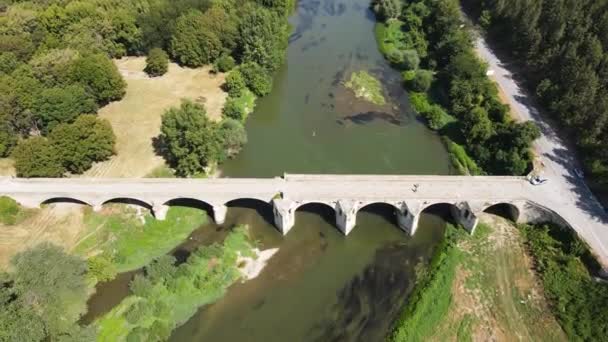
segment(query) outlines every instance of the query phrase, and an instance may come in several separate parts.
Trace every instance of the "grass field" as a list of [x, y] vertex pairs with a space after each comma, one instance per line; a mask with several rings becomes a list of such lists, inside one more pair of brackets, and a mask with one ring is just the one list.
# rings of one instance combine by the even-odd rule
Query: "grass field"
[[551, 313], [543, 294], [539, 281], [532, 270], [532, 262], [524, 246], [523, 237], [513, 224], [501, 218], [485, 213], [482, 218], [484, 223], [479, 225], [474, 236], [466, 236], [458, 238], [455, 250], [448, 251], [424, 291], [418, 297], [413, 312], [400, 321], [393, 336], [393, 341], [565, 341], [568, 339]]
[[205, 212], [199, 209], [186, 207], [170, 207], [165, 220], [160, 221], [153, 218], [151, 214], [145, 210], [139, 212], [135, 209], [118, 205], [107, 209], [100, 213], [93, 212], [90, 208], [86, 208], [83, 216], [83, 220], [86, 227], [82, 237], [71, 250], [76, 254], [85, 257], [100, 254], [107, 256], [114, 264], [119, 273], [137, 269], [146, 265], [153, 259], [169, 252], [187, 238], [192, 231], [208, 221]]
[[164, 165], [164, 160], [155, 154], [151, 140], [160, 133], [161, 116], [165, 110], [173, 106], [178, 106], [182, 98], [188, 98], [200, 103], [204, 104], [210, 117], [218, 121], [221, 116], [221, 110], [226, 99], [227, 94], [220, 88], [225, 78], [223, 74], [211, 74], [208, 67], [193, 69], [183, 68], [173, 63], [169, 64], [169, 71], [161, 77], [150, 78], [143, 71], [145, 64], [145, 57], [129, 57], [114, 61], [128, 85], [126, 95], [121, 101], [114, 102], [100, 109], [99, 116], [110, 121], [117, 138], [116, 149], [117, 155], [106, 161], [95, 165], [83, 176], [96, 177], [144, 177], [160, 166]]

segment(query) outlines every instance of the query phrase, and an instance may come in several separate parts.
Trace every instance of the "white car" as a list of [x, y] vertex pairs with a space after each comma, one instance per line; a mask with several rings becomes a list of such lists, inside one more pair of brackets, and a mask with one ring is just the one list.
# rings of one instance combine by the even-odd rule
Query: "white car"
[[530, 183], [533, 185], [541, 185], [547, 182], [549, 180], [547, 179], [542, 179], [538, 176], [535, 176], [530, 179]]

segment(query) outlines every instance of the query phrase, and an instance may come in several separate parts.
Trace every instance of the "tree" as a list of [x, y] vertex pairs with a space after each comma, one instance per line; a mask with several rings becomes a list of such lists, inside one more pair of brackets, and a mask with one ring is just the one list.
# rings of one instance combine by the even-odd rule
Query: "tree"
[[79, 58], [73, 64], [70, 71], [70, 76], [73, 81], [82, 84], [89, 93], [96, 98], [96, 102], [103, 105], [116, 100], [120, 100], [124, 95], [126, 91], [126, 84], [123, 79], [114, 63], [106, 56], [99, 54], [94, 54]]
[[158, 48], [153, 48], [155, 49], [151, 49], [146, 59], [146, 66], [144, 70], [148, 75], [153, 77], [157, 76], [161, 76], [165, 74], [168, 70], [168, 57], [166, 53], [162, 49]]
[[401, 14], [401, 10], [402, 8], [400, 0], [377, 0], [373, 5], [374, 10], [376, 14], [380, 19], [385, 21], [397, 19]]
[[47, 139], [42, 137], [33, 137], [22, 141], [15, 147], [12, 153], [15, 163], [16, 172], [19, 177], [61, 177], [65, 171], [58, 156], [58, 152], [55, 147], [51, 145]]
[[222, 121], [220, 128], [220, 132], [223, 137], [224, 145], [225, 150], [228, 157], [232, 157], [239, 153], [242, 148], [247, 142], [247, 134], [243, 125], [241, 122], [233, 119], [226, 119]]
[[254, 62], [266, 69], [270, 71], [276, 70], [282, 63], [287, 46], [288, 30], [287, 22], [285, 17], [275, 12], [259, 6], [248, 5], [244, 11], [244, 16], [241, 21], [239, 27], [239, 33], [240, 41], [238, 45], [240, 49], [240, 56], [243, 63], [250, 62]]
[[239, 121], [239, 122], [244, 120], [246, 116], [245, 108], [240, 104], [238, 99], [233, 97], [228, 97], [222, 109], [222, 114], [227, 118]]
[[228, 74], [225, 80], [225, 88], [228, 93], [230, 97], [236, 97], [240, 96], [242, 92], [247, 86], [243, 75], [239, 69], [235, 69]]
[[106, 119], [99, 119], [94, 115], [82, 115], [73, 124], [63, 124], [56, 127], [49, 136], [49, 140], [58, 153], [58, 157], [64, 168], [70, 172], [78, 174], [83, 172], [90, 168], [93, 162], [104, 161], [114, 154], [115, 137], [110, 124]]
[[215, 61], [214, 66], [214, 70], [217, 72], [226, 72], [231, 70], [235, 67], [236, 63], [233, 57], [229, 55], [225, 54], [223, 54]]
[[416, 70], [418, 67], [420, 63], [420, 59], [416, 50], [412, 50], [410, 49], [402, 52], [401, 60], [401, 64], [402, 64], [404, 69], [407, 70]]
[[16, 134], [12, 128], [8, 119], [8, 118], [0, 116], [0, 157], [5, 157], [9, 155], [14, 147], [17, 143], [18, 139]]
[[464, 134], [467, 139], [472, 144], [481, 143], [489, 139], [494, 133], [493, 125], [488, 116], [487, 112], [482, 107], [476, 107], [467, 113], [463, 119]]
[[0, 54], [0, 74], [9, 74], [16, 69], [20, 62], [17, 58], [14, 53], [10, 52], [3, 52], [1, 53]]
[[75, 84], [62, 88], [50, 88], [43, 90], [38, 98], [34, 102], [32, 109], [34, 116], [40, 124], [43, 131], [48, 132], [60, 123], [72, 123], [80, 114], [95, 113], [97, 109], [94, 97], [85, 91], [82, 86]]
[[63, 334], [71, 331], [79, 318], [86, 310], [87, 286], [85, 280], [87, 267], [84, 260], [66, 253], [60, 248], [51, 244], [45, 243], [15, 255], [11, 262], [15, 270], [12, 274], [13, 286], [22, 306], [32, 308], [43, 321], [48, 334], [53, 341]]
[[173, 164], [178, 174], [183, 176], [194, 175], [205, 171], [205, 168], [216, 162], [221, 162], [224, 158], [223, 143], [216, 124], [209, 120], [203, 107], [190, 101], [184, 101], [179, 108], [171, 108], [163, 114], [161, 128], [161, 139], [165, 144], [167, 148], [167, 158], [170, 164]]
[[244, 79], [247, 86], [255, 95], [260, 96], [264, 96], [268, 94], [272, 89], [272, 78], [265, 69], [256, 63], [251, 62], [240, 65], [238, 69], [241, 73]]
[[202, 23], [204, 16], [200, 11], [192, 10], [180, 17], [176, 22], [175, 31], [171, 40], [171, 53], [173, 57], [182, 64], [191, 67], [198, 67], [212, 62], [221, 54], [222, 48], [222, 44], [216, 33], [208, 29]]
[[415, 91], [420, 92], [424, 92], [428, 91], [432, 83], [433, 79], [433, 72], [429, 70], [424, 70], [420, 69], [416, 71], [414, 78], [410, 81], [410, 87]]

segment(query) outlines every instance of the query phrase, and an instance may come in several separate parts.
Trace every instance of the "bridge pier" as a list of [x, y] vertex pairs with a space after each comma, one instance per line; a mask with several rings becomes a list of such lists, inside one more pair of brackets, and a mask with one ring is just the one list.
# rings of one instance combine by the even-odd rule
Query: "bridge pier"
[[416, 232], [420, 215], [414, 215], [406, 210], [397, 210], [397, 221], [399, 228], [406, 232], [412, 237]]
[[165, 205], [155, 205], [152, 209], [153, 214], [156, 219], [159, 220], [165, 220], [167, 212], [168, 212], [169, 208], [169, 206]]
[[477, 216], [473, 213], [468, 205], [464, 205], [462, 206], [451, 206], [451, 212], [456, 222], [462, 226], [471, 234], [473, 234], [479, 220]]
[[286, 235], [289, 231], [295, 224], [295, 215], [293, 206], [291, 201], [283, 199], [278, 198], [272, 200], [273, 206], [274, 222], [276, 226], [283, 235]]
[[354, 201], [347, 201], [341, 200], [337, 202], [335, 209], [336, 221], [336, 225], [346, 236], [350, 233], [356, 224], [357, 208]]
[[224, 205], [213, 205], [212, 207], [215, 224], [222, 225], [225, 221], [226, 216], [228, 207]]

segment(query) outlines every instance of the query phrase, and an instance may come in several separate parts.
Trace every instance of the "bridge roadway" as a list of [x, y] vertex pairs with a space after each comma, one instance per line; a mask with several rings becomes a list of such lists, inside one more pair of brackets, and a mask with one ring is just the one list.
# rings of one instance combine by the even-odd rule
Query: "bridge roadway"
[[164, 219], [169, 206], [181, 200], [194, 200], [211, 211], [216, 223], [222, 224], [231, 201], [243, 199], [254, 199], [273, 205], [275, 225], [284, 235], [294, 226], [296, 208], [308, 203], [321, 203], [332, 207], [336, 213], [336, 226], [347, 235], [356, 225], [356, 215], [359, 209], [373, 203], [385, 203], [394, 206], [399, 227], [410, 234], [415, 233], [420, 215], [424, 209], [436, 204], [449, 204], [455, 220], [472, 233], [477, 225], [479, 214], [493, 206], [501, 204], [508, 209], [513, 219], [520, 222], [552, 221], [572, 228], [590, 247], [605, 271], [608, 271], [608, 222], [603, 214], [585, 212], [586, 208], [570, 201], [563, 194], [563, 189], [548, 184], [536, 186], [532, 185], [523, 177], [477, 176], [320, 175], [306, 175], [286, 174], [282, 177], [270, 178], [164, 179], [86, 178], [37, 179], [0, 178], [0, 195], [11, 197], [26, 207], [37, 207], [45, 203], [66, 202], [77, 202], [89, 205], [98, 211], [105, 203], [118, 202], [136, 204], [149, 208], [157, 219]]

